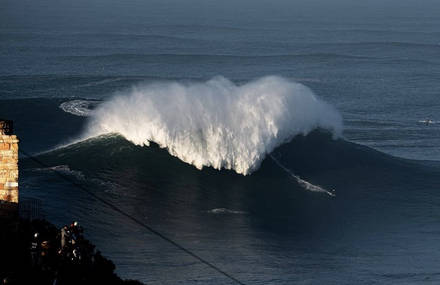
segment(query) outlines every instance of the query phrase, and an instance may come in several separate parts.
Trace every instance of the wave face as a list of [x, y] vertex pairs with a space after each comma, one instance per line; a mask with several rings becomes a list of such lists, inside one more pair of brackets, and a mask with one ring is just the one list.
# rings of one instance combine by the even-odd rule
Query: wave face
[[128, 91], [122, 92], [99, 106], [91, 115], [85, 138], [111, 133], [118, 133], [137, 145], [148, 145], [153, 142], [166, 149], [171, 154], [199, 169], [208, 166], [218, 169], [232, 169], [238, 173], [246, 175], [257, 169], [266, 155], [282, 144], [300, 134], [305, 135], [317, 128], [327, 129], [336, 137], [342, 133], [342, 117], [332, 106], [321, 100], [307, 87], [280, 77], [269, 76], [238, 86], [223, 77], [216, 77], [204, 83], [184, 83], [170, 82], [139, 85]]

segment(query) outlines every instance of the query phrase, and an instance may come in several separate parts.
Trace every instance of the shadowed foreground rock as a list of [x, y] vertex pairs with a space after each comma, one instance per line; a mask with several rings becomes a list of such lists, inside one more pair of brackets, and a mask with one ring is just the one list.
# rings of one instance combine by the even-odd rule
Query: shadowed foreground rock
[[114, 273], [115, 264], [101, 255], [90, 242], [82, 237], [77, 237], [73, 244], [67, 245], [61, 250], [61, 233], [55, 226], [44, 220], [35, 220], [31, 222], [17, 219], [5, 219], [0, 217], [0, 284], [55, 284], [59, 285], [68, 284], [125, 284], [139, 285], [143, 283], [132, 280], [123, 280]]

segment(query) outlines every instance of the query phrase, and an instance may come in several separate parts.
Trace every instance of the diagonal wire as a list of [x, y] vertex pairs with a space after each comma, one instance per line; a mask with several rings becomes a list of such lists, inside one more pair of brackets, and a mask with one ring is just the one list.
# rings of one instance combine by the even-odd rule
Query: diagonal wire
[[[94, 198], [120, 214], [131, 220], [137, 224], [142, 227], [181, 250], [216, 271], [238, 284], [245, 285], [244, 283], [239, 280], [210, 262], [201, 257], [195, 253], [186, 248], [175, 241], [156, 230], [142, 221], [127, 213], [120, 208], [105, 199], [100, 197], [92, 192], [82, 185], [76, 182], [72, 179], [65, 175], [55, 170], [53, 171], [62, 179], [70, 183], [76, 187]], [[51, 167], [35, 157], [20, 149], [19, 148], [19, 152], [33, 161], [38, 164], [46, 168]]]

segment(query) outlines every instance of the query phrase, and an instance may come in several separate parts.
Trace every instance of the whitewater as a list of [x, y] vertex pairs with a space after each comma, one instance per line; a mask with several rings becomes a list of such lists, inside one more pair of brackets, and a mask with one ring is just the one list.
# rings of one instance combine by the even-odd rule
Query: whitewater
[[318, 128], [327, 129], [336, 137], [340, 136], [342, 131], [342, 117], [335, 108], [320, 99], [307, 86], [276, 76], [266, 76], [239, 86], [224, 77], [216, 77], [204, 82], [165, 82], [136, 85], [128, 90], [118, 92], [115, 96], [99, 105], [90, 115], [87, 130], [81, 139], [112, 133], [118, 133], [136, 145], [147, 146], [153, 141], [162, 148], [166, 148], [170, 154], [200, 169], [204, 167], [212, 167], [216, 169], [230, 169], [240, 174], [247, 175], [258, 169], [265, 156], [282, 144], [289, 141], [297, 135], [306, 135], [311, 131]]

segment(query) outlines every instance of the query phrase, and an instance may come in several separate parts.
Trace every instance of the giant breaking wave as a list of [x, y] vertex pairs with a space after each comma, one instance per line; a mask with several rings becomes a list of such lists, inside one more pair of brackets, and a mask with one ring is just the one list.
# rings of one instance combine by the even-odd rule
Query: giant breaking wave
[[317, 128], [323, 128], [332, 132], [334, 136], [340, 136], [342, 129], [342, 117], [332, 106], [321, 100], [306, 86], [275, 76], [268, 76], [239, 86], [223, 77], [216, 77], [206, 82], [198, 83], [184, 83], [172, 82], [138, 85], [125, 92], [121, 92], [99, 106], [91, 115], [85, 138], [111, 133], [119, 133], [134, 144], [148, 146], [152, 141], [183, 161], [191, 164], [200, 169], [206, 165], [218, 169], [232, 169], [241, 174], [246, 175], [257, 169], [266, 155], [272, 152], [275, 148], [300, 134], [305, 135]]

